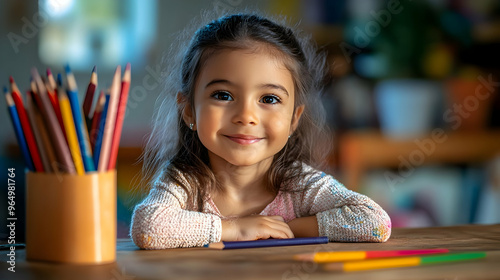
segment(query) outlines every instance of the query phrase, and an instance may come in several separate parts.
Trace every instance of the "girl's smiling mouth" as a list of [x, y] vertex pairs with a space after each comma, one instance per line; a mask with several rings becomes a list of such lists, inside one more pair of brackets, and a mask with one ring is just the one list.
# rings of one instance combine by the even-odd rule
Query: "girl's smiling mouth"
[[240, 134], [235, 134], [233, 135], [224, 135], [224, 136], [233, 141], [239, 144], [244, 145], [248, 145], [256, 143], [264, 139], [256, 136]]

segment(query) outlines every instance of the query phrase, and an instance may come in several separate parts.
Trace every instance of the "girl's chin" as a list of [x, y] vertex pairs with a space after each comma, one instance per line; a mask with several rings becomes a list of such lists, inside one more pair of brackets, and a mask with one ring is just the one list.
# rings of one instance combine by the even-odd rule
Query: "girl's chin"
[[264, 159], [252, 159], [247, 156], [240, 156], [242, 157], [235, 158], [219, 157], [218, 163], [219, 162], [223, 162], [223, 164], [227, 164], [233, 168], [239, 168], [258, 167], [264, 165], [268, 166], [269, 165], [270, 165], [272, 161], [272, 157]]

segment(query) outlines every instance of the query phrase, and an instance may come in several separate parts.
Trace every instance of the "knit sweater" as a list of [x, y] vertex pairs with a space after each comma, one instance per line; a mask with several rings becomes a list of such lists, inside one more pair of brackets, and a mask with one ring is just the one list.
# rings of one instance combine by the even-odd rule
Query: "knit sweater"
[[[316, 215], [319, 235], [328, 237], [330, 241], [351, 242], [384, 242], [389, 238], [391, 231], [391, 221], [386, 212], [377, 204], [366, 196], [347, 189], [331, 176], [305, 165], [303, 170], [313, 172], [301, 180], [290, 182], [293, 191], [279, 191], [274, 200], [259, 214], [269, 216], [282, 216], [286, 223], [296, 218]], [[221, 241], [221, 220], [227, 218], [220, 213], [212, 199], [208, 197], [205, 202], [203, 212], [194, 211], [187, 209], [187, 196], [183, 188], [171, 182], [157, 180], [147, 196], [134, 210], [130, 234], [134, 242], [138, 247], [146, 249], [156, 249], [203, 246], [204, 244]]]

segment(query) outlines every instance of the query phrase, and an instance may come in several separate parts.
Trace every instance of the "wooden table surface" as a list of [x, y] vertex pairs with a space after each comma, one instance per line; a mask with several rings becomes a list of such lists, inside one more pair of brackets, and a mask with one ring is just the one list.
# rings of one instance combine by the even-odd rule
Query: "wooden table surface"
[[[500, 225], [466, 225], [464, 226], [421, 228], [395, 228], [389, 241], [385, 243], [332, 243], [321, 245], [314, 245], [232, 250], [223, 251], [201, 248], [194, 248], [159, 250], [140, 250], [129, 239], [119, 239], [117, 246], [117, 259], [115, 263], [100, 265], [68, 265], [38, 262], [26, 262], [24, 249], [16, 250], [16, 273], [8, 272], [7, 255], [8, 251], [0, 251], [0, 279], [95, 279], [118, 280], [161, 279], [285, 279], [293, 280], [332, 279], [449, 279], [500, 279]], [[290, 261], [289, 257], [295, 254], [327, 250], [378, 250], [417, 249], [420, 248], [447, 248], [454, 252], [465, 251], [488, 251], [486, 259], [467, 262], [418, 267], [378, 270], [358, 272], [325, 272], [320, 266], [311, 263]]]

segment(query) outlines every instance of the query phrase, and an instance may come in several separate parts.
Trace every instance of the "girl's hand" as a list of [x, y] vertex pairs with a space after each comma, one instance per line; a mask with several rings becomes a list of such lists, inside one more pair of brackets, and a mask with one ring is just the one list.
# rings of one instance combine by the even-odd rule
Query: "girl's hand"
[[289, 226], [286, 224], [281, 216], [266, 216], [257, 215], [228, 220], [222, 220], [222, 232], [221, 241], [236, 241], [251, 240], [275, 238], [293, 238], [294, 236]]

